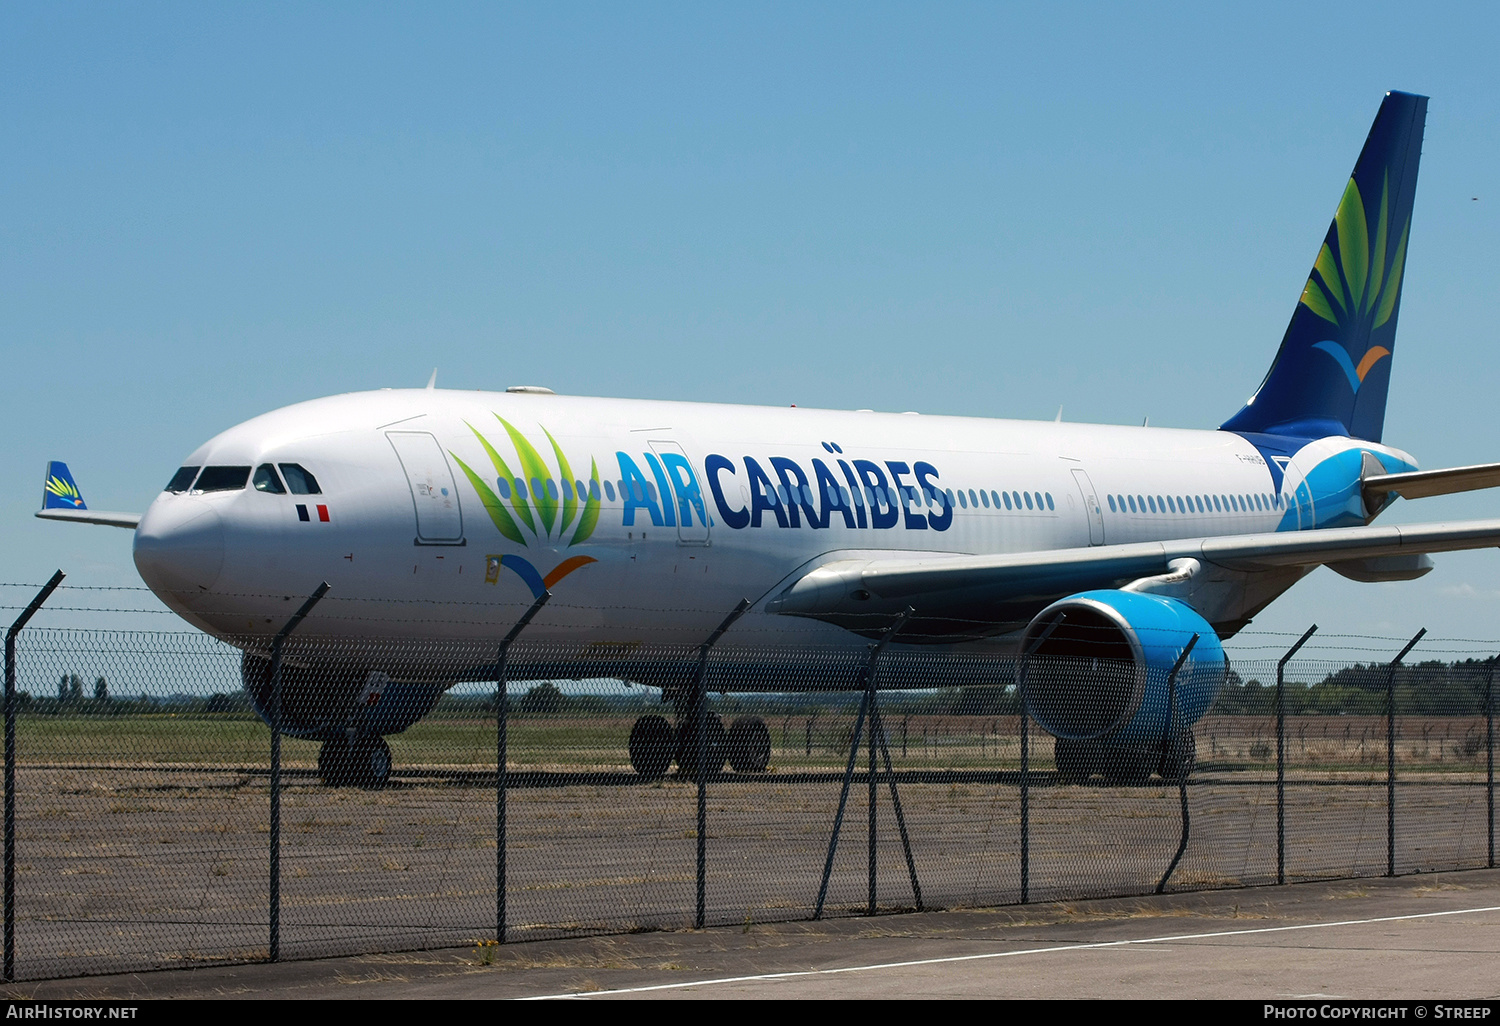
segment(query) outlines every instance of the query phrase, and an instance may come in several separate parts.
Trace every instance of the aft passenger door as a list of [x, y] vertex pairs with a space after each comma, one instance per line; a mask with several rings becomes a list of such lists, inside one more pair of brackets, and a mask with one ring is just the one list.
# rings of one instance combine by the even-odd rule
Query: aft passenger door
[[652, 439], [647, 441], [653, 454], [659, 460], [674, 495], [662, 495], [663, 503], [675, 502], [675, 518], [677, 525], [679, 543], [685, 545], [708, 545], [710, 538], [707, 504], [696, 473], [681, 446], [673, 440]]
[[406, 475], [415, 509], [416, 525], [415, 545], [465, 545], [459, 500], [452, 473], [444, 453], [433, 435], [425, 432], [404, 432], [392, 431], [387, 434]]

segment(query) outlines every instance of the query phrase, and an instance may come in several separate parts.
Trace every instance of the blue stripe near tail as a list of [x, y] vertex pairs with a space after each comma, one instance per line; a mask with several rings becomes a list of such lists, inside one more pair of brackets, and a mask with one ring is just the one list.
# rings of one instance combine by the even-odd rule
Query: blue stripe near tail
[[1427, 98], [1393, 91], [1385, 96], [1273, 363], [1258, 391], [1222, 428], [1230, 431], [1314, 438], [1331, 435], [1345, 435], [1377, 442], [1381, 440], [1427, 103]]

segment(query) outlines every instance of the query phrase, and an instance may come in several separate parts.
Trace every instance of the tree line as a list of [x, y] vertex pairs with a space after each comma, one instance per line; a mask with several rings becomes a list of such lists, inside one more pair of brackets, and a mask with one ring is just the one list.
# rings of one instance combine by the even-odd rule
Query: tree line
[[[229, 693], [114, 696], [104, 675], [95, 677], [91, 685], [77, 673], [61, 674], [55, 696], [17, 692], [17, 711], [34, 715], [120, 715], [160, 713], [254, 716], [248, 695], [239, 690]], [[1436, 660], [1395, 667], [1393, 684], [1395, 712], [1400, 715], [1482, 716], [1496, 668], [1492, 660], [1467, 659], [1448, 663]], [[1284, 706], [1288, 715], [1382, 715], [1385, 711], [1389, 667], [1384, 664], [1358, 664], [1334, 670], [1315, 683], [1287, 682]], [[1013, 682], [1003, 678], [1001, 683], [920, 691], [883, 691], [882, 706], [887, 715], [985, 716], [1019, 715], [1021, 702]], [[654, 688], [611, 694], [569, 693], [546, 680], [511, 698], [509, 715], [524, 717], [571, 716], [620, 716], [661, 710], [662, 705]], [[852, 711], [861, 698], [857, 691], [809, 691], [760, 694], [710, 695], [711, 706], [722, 715], [812, 715], [822, 712]], [[1275, 686], [1253, 678], [1246, 681], [1232, 667], [1209, 715], [1275, 715]], [[495, 713], [495, 694], [481, 695], [442, 695], [433, 711], [441, 715], [488, 716]]]

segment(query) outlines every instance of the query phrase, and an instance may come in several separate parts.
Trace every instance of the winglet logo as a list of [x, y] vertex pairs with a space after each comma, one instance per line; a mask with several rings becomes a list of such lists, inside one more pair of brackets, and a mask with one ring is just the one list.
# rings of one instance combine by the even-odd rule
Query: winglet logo
[[60, 508], [85, 509], [86, 506], [66, 464], [59, 461], [50, 461], [44, 485], [43, 508]]
[[[543, 428], [558, 465], [555, 475], [537, 449], [515, 427], [496, 414], [496, 418], [506, 432], [524, 476], [515, 474], [494, 446], [476, 427], [466, 423], [487, 454], [496, 475], [494, 488], [455, 453], [449, 452], [474, 488], [494, 525], [506, 539], [521, 545], [562, 541], [571, 526], [573, 532], [567, 543], [568, 548], [586, 541], [596, 529], [601, 506], [598, 466], [592, 458], [589, 483], [574, 478], [570, 464], [556, 440]], [[568, 574], [596, 560], [587, 556], [569, 557], [544, 576], [529, 561], [518, 555], [488, 556], [485, 579], [496, 584], [501, 565], [517, 573], [537, 597]]]
[[1344, 373], [1356, 394], [1371, 368], [1391, 352], [1385, 346], [1371, 345], [1359, 354], [1358, 362], [1348, 347], [1388, 322], [1394, 313], [1401, 286], [1410, 222], [1407, 218], [1393, 254], [1388, 254], [1389, 174], [1384, 178], [1373, 246], [1369, 237], [1369, 223], [1364, 201], [1353, 177], [1349, 180], [1336, 214], [1332, 235], [1337, 255], [1325, 240], [1301, 298], [1301, 303], [1320, 318], [1338, 327], [1338, 340], [1323, 340], [1312, 346], [1330, 355]]
[[76, 508], [83, 508], [83, 503], [76, 486], [56, 476], [51, 476], [46, 483], [45, 489], [51, 495], [61, 500], [63, 504], [71, 505]]

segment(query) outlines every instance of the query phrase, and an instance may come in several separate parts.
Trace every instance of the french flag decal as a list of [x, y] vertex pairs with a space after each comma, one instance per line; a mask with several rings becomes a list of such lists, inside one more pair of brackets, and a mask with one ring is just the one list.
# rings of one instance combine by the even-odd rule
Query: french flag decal
[[306, 522], [310, 519], [307, 507], [305, 504], [297, 504], [296, 507], [299, 521]]
[[[317, 519], [321, 522], [326, 523], [330, 522], [330, 517], [328, 506], [323, 504], [316, 505]], [[299, 521], [304, 522], [310, 522], [311, 518], [307, 505], [303, 504], [296, 504], [296, 508]]]

